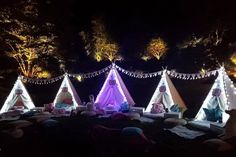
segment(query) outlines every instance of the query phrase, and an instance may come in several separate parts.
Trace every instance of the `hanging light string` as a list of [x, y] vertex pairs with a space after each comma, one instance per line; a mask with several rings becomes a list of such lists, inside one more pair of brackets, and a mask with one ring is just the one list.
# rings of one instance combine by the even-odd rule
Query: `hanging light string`
[[43, 84], [49, 84], [59, 81], [57, 80], [61, 80], [66, 74], [64, 74], [59, 76], [58, 76], [54, 78], [46, 79], [36, 79], [23, 76], [21, 76], [21, 77], [23, 81], [24, 82], [28, 82], [29, 83], [42, 85]]
[[[231, 106], [230, 101], [232, 102], [233, 101], [228, 99], [230, 99], [230, 94], [232, 98], [232, 93], [234, 98], [236, 94], [236, 88], [233, 81], [230, 79], [226, 72], [224, 67], [221, 67], [219, 70], [219, 72], [221, 72], [223, 76], [222, 75], [223, 79], [223, 85], [226, 97], [226, 102], [227, 106], [225, 108], [226, 110], [230, 110], [231, 109], [230, 106]], [[231, 86], [226, 86], [229, 85]]]
[[95, 77], [111, 69], [112, 65], [110, 65], [106, 67], [97, 71], [92, 72], [88, 73], [74, 74], [65, 73], [65, 74], [52, 78], [48, 79], [39, 79], [31, 78], [23, 76], [21, 76], [22, 80], [25, 82], [31, 83], [34, 84], [42, 85], [46, 84], [50, 84], [58, 81], [59, 80], [63, 79], [65, 75], [69, 75], [67, 76], [76, 78], [80, 77], [82, 79], [91, 78]]
[[129, 76], [136, 78], [141, 78], [141, 79], [145, 78], [149, 78], [156, 77], [162, 75], [163, 70], [162, 72], [162, 70], [160, 71], [149, 73], [137, 72], [126, 70], [115, 64], [116, 65], [114, 65], [116, 69]]
[[175, 71], [171, 70], [167, 70], [167, 74], [170, 76], [174, 77], [178, 79], [187, 80], [193, 80], [205, 78], [209, 77], [213, 75], [215, 76], [217, 73], [218, 69], [216, 70], [214, 70], [203, 73], [179, 73]]
[[81, 77], [83, 79], [96, 77], [97, 76], [108, 71], [112, 68], [112, 64], [104, 68], [97, 71], [92, 72], [88, 73], [84, 73], [74, 74], [69, 74], [69, 77], [75, 77], [73, 78]]
[[[127, 70], [119, 66], [114, 63], [112, 63], [112, 64], [104, 68], [97, 71], [86, 73], [70, 74], [66, 73], [62, 75], [58, 76], [54, 78], [46, 79], [36, 79], [23, 76], [22, 75], [22, 80], [25, 82], [42, 85], [43, 84], [48, 84], [56, 82], [61, 79], [64, 78], [65, 75], [68, 75], [70, 77], [76, 78], [79, 80], [78, 78], [82, 79], [93, 78], [104, 73], [108, 71], [113, 67], [125, 74], [131, 77], [136, 78], [142, 79], [155, 77], [160, 76], [162, 75], [164, 70], [154, 72], [150, 73], [147, 73], [132, 71]], [[218, 70], [221, 70], [219, 69], [215, 70], [214, 70], [203, 73], [180, 73], [173, 70], [166, 70], [166, 72], [169, 76], [174, 77], [178, 79], [187, 80], [193, 80], [205, 78], [209, 77], [213, 75], [215, 76]]]

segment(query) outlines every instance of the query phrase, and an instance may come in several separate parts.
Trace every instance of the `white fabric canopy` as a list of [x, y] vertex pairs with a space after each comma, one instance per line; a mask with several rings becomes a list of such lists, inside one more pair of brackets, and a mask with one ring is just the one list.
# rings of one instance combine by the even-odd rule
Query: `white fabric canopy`
[[102, 87], [102, 88], [96, 98], [95, 103], [99, 105], [100, 108], [103, 108], [109, 105], [111, 105], [115, 107], [115, 108], [119, 108], [119, 106], [123, 103], [127, 102], [130, 106], [133, 106], [135, 104], [123, 81], [116, 69], [115, 67], [112, 67]]
[[[215, 81], [207, 96], [197, 114], [195, 118], [197, 120], [206, 120], [206, 116], [204, 112], [203, 108], [211, 109], [216, 108], [217, 104], [223, 112], [222, 114], [223, 118], [222, 120], [224, 124], [227, 120], [228, 120], [229, 116], [225, 111], [226, 110], [236, 109], [236, 101], [235, 88], [232, 81], [231, 81], [226, 73], [224, 68], [222, 66], [222, 68], [218, 70], [218, 76]], [[215, 90], [218, 89], [221, 91], [219, 96], [214, 96], [213, 92]]]
[[155, 103], [162, 103], [165, 107], [166, 108], [170, 109], [171, 106], [175, 104], [177, 104], [181, 107], [187, 108], [186, 107], [184, 101], [183, 101], [175, 87], [169, 77], [166, 73], [166, 70], [164, 70], [160, 81], [149, 103], [145, 111], [146, 112], [150, 112], [152, 107], [152, 104]]
[[[35, 106], [22, 81], [21, 82], [21, 77], [19, 76], [14, 85], [12, 89], [5, 102], [0, 111], [0, 113], [2, 113], [6, 112], [12, 107], [16, 104], [17, 101], [19, 101], [23, 102], [23, 104], [26, 110], [31, 110], [29, 109], [35, 108]], [[22, 91], [22, 94], [17, 94], [17, 91]]]
[[59, 99], [60, 94], [61, 95], [63, 87], [67, 87], [68, 89], [69, 94], [73, 97], [72, 98], [74, 108], [77, 107], [77, 106], [82, 104], [81, 101], [81, 100], [76, 91], [67, 74], [66, 73], [59, 89], [57, 94], [53, 102], [54, 106], [58, 100], [62, 98], [60, 97]]

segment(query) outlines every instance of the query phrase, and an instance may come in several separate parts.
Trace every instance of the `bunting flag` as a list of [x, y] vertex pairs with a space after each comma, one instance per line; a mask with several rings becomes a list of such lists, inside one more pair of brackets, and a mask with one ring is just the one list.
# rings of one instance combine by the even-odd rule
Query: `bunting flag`
[[[86, 79], [95, 77], [100, 75], [110, 70], [113, 66], [119, 71], [129, 76], [134, 78], [143, 79], [155, 77], [160, 76], [163, 74], [163, 70], [150, 73], [139, 72], [135, 71], [130, 71], [122, 68], [114, 63], [112, 63], [112, 64], [104, 68], [97, 71], [87, 73], [69, 74], [67, 75], [70, 77], [78, 78], [82, 79]], [[167, 75], [168, 75], [177, 79], [188, 80], [193, 80], [206, 78], [214, 75], [215, 76], [218, 70], [214, 70], [203, 73], [180, 73], [173, 70], [166, 70], [165, 68]], [[65, 74], [54, 78], [46, 79], [38, 79], [30, 78], [23, 76], [23, 81], [26, 82], [40, 85], [53, 83], [64, 78]]]

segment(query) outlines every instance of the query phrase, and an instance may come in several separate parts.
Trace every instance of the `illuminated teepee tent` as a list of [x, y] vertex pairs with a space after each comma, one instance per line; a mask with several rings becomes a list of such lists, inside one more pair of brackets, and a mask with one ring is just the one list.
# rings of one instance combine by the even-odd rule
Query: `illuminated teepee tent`
[[21, 77], [19, 76], [12, 89], [5, 102], [0, 111], [0, 113], [8, 112], [9, 110], [14, 108], [15, 106], [15, 109], [22, 109], [23, 111], [27, 111], [33, 108], [35, 108], [35, 106], [33, 102], [24, 85], [22, 81], [21, 82]]
[[232, 82], [226, 73], [224, 68], [222, 66], [218, 71], [218, 76], [215, 81], [211, 89], [203, 103], [200, 109], [195, 118], [197, 119], [195, 120], [207, 120], [206, 111], [208, 110], [212, 111], [211, 110], [221, 111], [222, 122], [224, 123], [228, 120], [229, 116], [225, 111], [226, 110], [236, 109], [236, 90]]
[[145, 111], [146, 112], [151, 112], [152, 107], [154, 103], [160, 103], [164, 105], [164, 107], [169, 109], [170, 111], [171, 106], [175, 105], [173, 104], [178, 104], [179, 107], [186, 108], [184, 101], [183, 101], [175, 87], [169, 77], [166, 72], [166, 70], [164, 70], [160, 81], [149, 103]]
[[68, 76], [68, 74], [65, 74], [65, 75], [60, 87], [56, 96], [53, 103], [55, 106], [58, 103], [67, 103], [68, 99], [71, 99], [71, 103], [68, 104], [72, 104], [74, 108], [80, 105], [81, 105], [81, 101], [75, 89]]
[[119, 110], [121, 105], [125, 103], [128, 103], [129, 106], [133, 106], [135, 104], [132, 98], [123, 81], [114, 65], [113, 66], [108, 75], [97, 97], [96, 98], [95, 102], [99, 108], [106, 109], [106, 108], [110, 108], [115, 110]]

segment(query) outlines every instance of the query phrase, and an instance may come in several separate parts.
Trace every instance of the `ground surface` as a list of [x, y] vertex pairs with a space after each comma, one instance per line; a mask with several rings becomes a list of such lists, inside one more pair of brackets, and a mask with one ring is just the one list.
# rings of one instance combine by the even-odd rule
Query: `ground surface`
[[[209, 132], [205, 135], [192, 140], [188, 140], [180, 137], [162, 128], [170, 127], [163, 124], [163, 119], [158, 119], [153, 123], [142, 123], [136, 120], [130, 121], [132, 120], [115, 121], [108, 118], [101, 118], [75, 117], [63, 118], [53, 118], [59, 122], [57, 126], [46, 126], [40, 123], [35, 123], [29, 127], [23, 128], [24, 134], [22, 138], [16, 139], [4, 134], [0, 134], [0, 144], [1, 148], [0, 155], [4, 157], [7, 156], [20, 156], [43, 157], [53, 156], [57, 157], [64, 156], [85, 156], [98, 157], [102, 156], [106, 157], [119, 156], [150, 156], [148, 157], [157, 156], [211, 156], [225, 156], [205, 148], [201, 144], [204, 140], [216, 137], [216, 135]], [[124, 142], [120, 134], [121, 128], [133, 126], [141, 128], [146, 136], [151, 142], [150, 144], [128, 144]], [[98, 125], [107, 127], [105, 129], [97, 128]], [[0, 125], [4, 123], [1, 121]]]

